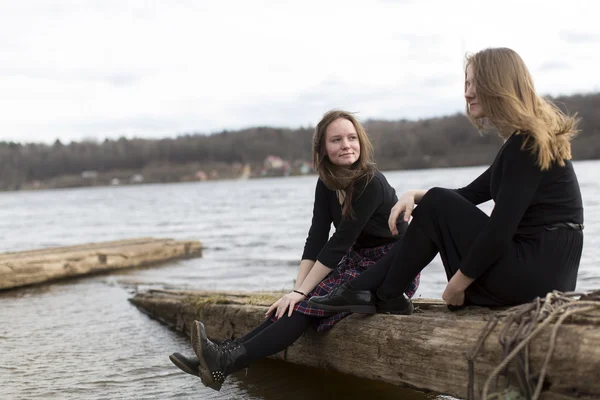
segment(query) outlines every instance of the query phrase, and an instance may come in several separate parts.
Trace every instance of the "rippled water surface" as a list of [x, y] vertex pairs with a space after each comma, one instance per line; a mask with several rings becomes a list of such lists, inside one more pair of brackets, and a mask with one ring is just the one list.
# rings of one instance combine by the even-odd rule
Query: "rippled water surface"
[[[219, 393], [208, 390], [195, 378], [180, 372], [168, 360], [168, 354], [177, 350], [190, 351], [188, 340], [141, 313], [127, 301], [135, 288], [164, 287], [221, 290], [278, 290], [290, 288], [295, 277], [310, 219], [316, 176], [257, 180], [211, 182], [0, 193], [0, 251], [14, 251], [146, 236], [201, 240], [206, 247], [203, 258], [174, 262], [154, 268], [132, 270], [0, 293], [0, 399], [231, 399], [314, 399], [327, 398], [426, 399], [443, 397], [333, 373], [267, 360], [252, 366], [246, 375], [238, 372]], [[600, 161], [575, 162], [584, 200], [586, 225], [584, 249], [578, 284], [578, 290], [600, 289], [600, 172]], [[483, 167], [469, 168], [384, 172], [397, 191], [435, 186], [456, 187], [464, 185], [483, 171]], [[418, 296], [439, 298], [447, 281], [437, 258], [424, 272]], [[491, 203], [481, 207], [489, 213]]]

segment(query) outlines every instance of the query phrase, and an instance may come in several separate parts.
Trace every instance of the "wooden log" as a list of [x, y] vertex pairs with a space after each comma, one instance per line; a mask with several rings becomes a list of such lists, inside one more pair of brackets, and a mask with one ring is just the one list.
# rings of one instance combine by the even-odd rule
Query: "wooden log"
[[[468, 363], [465, 355], [472, 350], [491, 316], [499, 312], [479, 307], [469, 307], [457, 312], [450, 312], [442, 302], [437, 300], [416, 300], [417, 312], [410, 316], [378, 315], [368, 316], [355, 314], [344, 319], [330, 331], [320, 335], [310, 330], [288, 349], [274, 357], [290, 362], [321, 368], [327, 368], [365, 378], [466, 398], [468, 382]], [[239, 337], [251, 330], [264, 320], [265, 308], [278, 298], [282, 293], [226, 293], [183, 291], [152, 291], [136, 294], [130, 301], [149, 315], [189, 335], [191, 324], [196, 318], [204, 322], [209, 337], [216, 340]], [[600, 398], [600, 323], [594, 318], [575, 322], [566, 322], [560, 327], [553, 356], [548, 366], [542, 399]], [[502, 324], [498, 324], [483, 346], [475, 364], [475, 395], [480, 398], [483, 385], [494, 368], [501, 362], [502, 348], [497, 340]], [[530, 343], [531, 371], [539, 372], [549, 347], [552, 324]], [[186, 349], [171, 349], [178, 352]]]
[[120, 269], [152, 265], [175, 259], [198, 257], [202, 256], [202, 244], [198, 241], [177, 241], [172, 239], [139, 238], [133, 239], [80, 245], [19, 252], [0, 253], [0, 290], [8, 289], [47, 282], [56, 280], [110, 271]]

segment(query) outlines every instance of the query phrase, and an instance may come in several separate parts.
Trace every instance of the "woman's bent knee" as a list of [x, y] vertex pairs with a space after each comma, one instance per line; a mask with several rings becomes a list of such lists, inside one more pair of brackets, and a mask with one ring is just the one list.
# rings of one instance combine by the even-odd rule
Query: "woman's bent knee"
[[427, 191], [419, 203], [417, 209], [422, 210], [419, 212], [429, 212], [433, 210], [440, 209], [448, 209], [449, 203], [459, 201], [465, 201], [465, 199], [461, 196], [452, 190], [444, 188], [437, 187], [433, 187]]

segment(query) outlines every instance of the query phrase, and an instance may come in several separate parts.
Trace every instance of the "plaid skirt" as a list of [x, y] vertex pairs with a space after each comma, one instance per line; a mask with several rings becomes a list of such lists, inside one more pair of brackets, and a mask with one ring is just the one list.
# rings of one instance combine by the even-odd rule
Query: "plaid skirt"
[[[327, 294], [335, 287], [341, 284], [352, 280], [373, 265], [389, 251], [396, 242], [372, 248], [356, 249], [352, 246], [333, 271], [322, 281], [317, 286], [313, 291], [307, 294], [309, 298], [313, 296], [323, 296]], [[294, 311], [302, 313], [309, 316], [320, 317], [315, 324], [315, 328], [317, 332], [323, 332], [329, 329], [342, 319], [351, 314], [348, 312], [338, 313], [325, 311], [311, 306], [305, 299], [295, 305]], [[418, 287], [420, 282], [420, 273], [410, 284], [406, 294], [411, 299]]]

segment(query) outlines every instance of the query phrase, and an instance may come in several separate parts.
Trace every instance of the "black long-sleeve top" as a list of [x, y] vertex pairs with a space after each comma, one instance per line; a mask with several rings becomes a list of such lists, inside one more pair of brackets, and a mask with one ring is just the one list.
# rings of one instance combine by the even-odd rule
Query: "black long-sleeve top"
[[[342, 218], [342, 209], [335, 190], [328, 189], [320, 178], [316, 186], [312, 222], [305, 245], [302, 259], [319, 261], [329, 268], [335, 268], [351, 246], [358, 248], [371, 248], [390, 243], [399, 238], [391, 234], [388, 225], [388, 221], [391, 209], [397, 201], [397, 194], [381, 172], [377, 171], [365, 188], [364, 182], [359, 180], [355, 185], [352, 203], [354, 218]], [[399, 236], [406, 230], [407, 224], [402, 222], [398, 226]], [[334, 234], [329, 239], [329, 233], [332, 221], [336, 229]]]
[[564, 168], [555, 163], [549, 169], [542, 171], [537, 164], [535, 155], [527, 148], [522, 148], [528, 134], [513, 134], [504, 144], [492, 165], [468, 186], [455, 191], [474, 204], [480, 204], [493, 198], [495, 205], [486, 226], [477, 238], [459, 269], [467, 276], [476, 280], [484, 271], [498, 260], [512, 240], [517, 239], [519, 235], [525, 235], [541, 231], [544, 226], [562, 222], [583, 224], [583, 208], [581, 195], [577, 178], [571, 162], [567, 160]]

